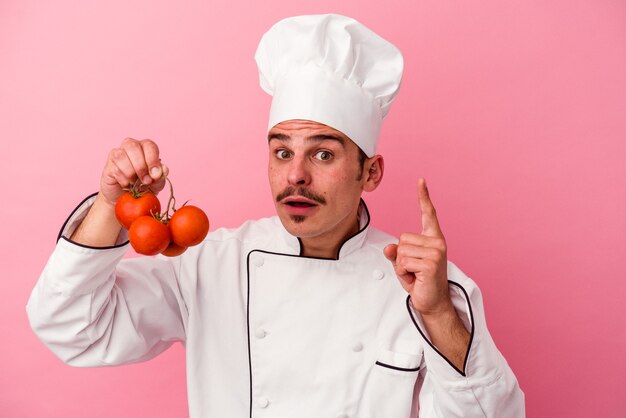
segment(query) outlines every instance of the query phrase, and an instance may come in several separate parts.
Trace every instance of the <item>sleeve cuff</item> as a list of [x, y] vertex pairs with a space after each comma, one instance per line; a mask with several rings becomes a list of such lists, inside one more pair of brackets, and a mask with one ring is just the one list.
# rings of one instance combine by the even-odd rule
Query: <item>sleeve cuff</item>
[[464, 390], [476, 387], [484, 387], [493, 383], [502, 377], [508, 368], [502, 355], [497, 348], [487, 328], [482, 297], [479, 287], [455, 265], [448, 260], [448, 273], [450, 294], [452, 301], [459, 316], [470, 333], [470, 339], [462, 370], [456, 369], [448, 359], [443, 356], [431, 342], [420, 316], [414, 309], [407, 297], [407, 305], [412, 321], [425, 341], [424, 348], [424, 354], [426, 365], [432, 377], [449, 390]]
[[92, 293], [106, 283], [114, 281], [115, 277], [114, 273], [115, 268], [126, 252], [125, 246], [112, 247], [106, 250], [99, 248], [89, 248], [83, 245], [73, 243], [66, 239], [62, 239], [57, 244], [43, 272], [43, 279], [46, 284], [53, 292], [57, 292], [67, 296], [74, 297]]
[[128, 231], [124, 228], [122, 228], [114, 246], [98, 247], [90, 246], [78, 243], [70, 239], [75, 230], [79, 226], [86, 216], [94, 202], [98, 194], [98, 191], [88, 196], [74, 209], [61, 228], [57, 238], [57, 242], [62, 239], [70, 243], [84, 248], [95, 249], [106, 249], [119, 248], [125, 246], [129, 243], [128, 238]]
[[466, 352], [463, 367], [463, 371], [459, 369], [433, 345], [425, 327], [422, 321], [421, 315], [415, 310], [410, 300], [410, 296], [407, 296], [406, 303], [409, 314], [415, 326], [429, 347], [425, 349], [425, 355], [428, 362], [429, 360], [428, 368], [437, 370], [445, 375], [450, 375], [451, 378], [466, 377], [466, 368], [469, 355], [474, 337], [474, 321], [472, 309], [468, 295], [464, 288], [460, 284], [448, 280], [451, 299], [459, 317], [470, 334], [468, 348]]

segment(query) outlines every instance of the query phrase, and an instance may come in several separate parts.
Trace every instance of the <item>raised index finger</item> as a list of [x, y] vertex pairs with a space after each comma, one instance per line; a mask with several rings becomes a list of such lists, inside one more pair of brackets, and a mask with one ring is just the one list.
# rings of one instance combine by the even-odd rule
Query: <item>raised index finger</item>
[[422, 234], [431, 237], [444, 237], [437, 218], [435, 209], [430, 198], [424, 177], [418, 180], [418, 195], [419, 203], [422, 215]]

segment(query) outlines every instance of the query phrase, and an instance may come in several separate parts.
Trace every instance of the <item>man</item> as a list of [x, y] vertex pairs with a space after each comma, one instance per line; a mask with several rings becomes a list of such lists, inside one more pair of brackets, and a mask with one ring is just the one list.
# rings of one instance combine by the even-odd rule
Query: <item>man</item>
[[479, 288], [446, 258], [446, 244], [423, 179], [418, 186], [423, 232], [402, 234], [399, 241], [369, 226], [369, 214], [360, 194], [375, 190], [384, 176], [383, 158], [375, 153], [380, 126], [400, 85], [403, 58], [395, 47], [353, 19], [335, 15], [291, 17], [275, 24], [263, 37], [256, 54], [262, 86], [273, 98], [268, 134], [269, 156], [268, 175], [278, 217], [249, 222], [234, 230], [217, 230], [181, 256], [120, 260], [127, 248], [126, 235], [114, 217], [113, 207], [123, 188], [138, 177], [158, 191], [165, 185], [158, 147], [153, 141], [128, 139], [111, 152], [104, 169], [99, 193], [84, 200], [65, 223], [57, 246], [33, 292], [27, 308], [32, 327], [45, 344], [64, 361], [75, 366], [117, 365], [150, 359], [178, 340], [186, 345], [190, 417], [357, 417], [368, 418], [482, 416], [497, 417], [524, 417], [524, 399], [515, 377], [487, 333]]

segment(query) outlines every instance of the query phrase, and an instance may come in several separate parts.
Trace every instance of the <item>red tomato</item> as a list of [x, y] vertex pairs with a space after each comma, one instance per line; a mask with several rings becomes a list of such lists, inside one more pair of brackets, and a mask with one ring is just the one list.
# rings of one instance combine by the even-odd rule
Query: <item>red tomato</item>
[[155, 255], [164, 251], [168, 246], [170, 242], [170, 232], [167, 226], [151, 216], [139, 216], [132, 224], [129, 230], [129, 238], [131, 245], [137, 253], [147, 255]]
[[160, 202], [154, 193], [148, 191], [138, 197], [134, 197], [132, 193], [126, 192], [117, 200], [115, 207], [115, 215], [121, 225], [128, 229], [130, 229], [132, 222], [141, 216], [146, 216], [151, 215], [151, 210], [153, 214], [160, 213], [161, 209]]
[[171, 241], [170, 242], [167, 248], [162, 252], [160, 253], [166, 256], [171, 257], [177, 256], [181, 254], [187, 250], [187, 247], [178, 246], [175, 242]]
[[180, 246], [187, 247], [199, 244], [207, 236], [209, 229], [209, 221], [207, 216], [200, 208], [193, 206], [183, 206], [174, 213], [170, 219], [169, 225], [173, 241]]

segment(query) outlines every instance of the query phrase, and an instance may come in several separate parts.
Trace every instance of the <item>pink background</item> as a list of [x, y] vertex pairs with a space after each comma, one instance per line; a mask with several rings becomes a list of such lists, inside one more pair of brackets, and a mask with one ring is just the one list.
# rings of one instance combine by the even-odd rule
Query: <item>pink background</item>
[[177, 345], [152, 362], [120, 368], [76, 369], [62, 364], [36, 338], [28, 326], [24, 308], [30, 292], [55, 243], [57, 232], [68, 214], [83, 197], [96, 190], [107, 153], [127, 136], [157, 140], [180, 199], [188, 199], [207, 210], [214, 229], [274, 213], [265, 174], [267, 158], [264, 137], [270, 99], [259, 88], [253, 55], [261, 34], [282, 17], [331, 11], [353, 16], [396, 44], [406, 56], [404, 85], [385, 125], [380, 152], [386, 159], [386, 175], [380, 190], [366, 197], [376, 226], [395, 234], [420, 228], [415, 186], [418, 176], [426, 177], [448, 241], [450, 259], [477, 281], [483, 290], [491, 332], [526, 393], [528, 417], [623, 417], [626, 412], [625, 256], [626, 208], [626, 4], [622, 1], [399, 1], [317, 1], [315, 7], [284, 0], [207, 2], [125, 1], [92, 2], [3, 0], [0, 4], [0, 122], [3, 230], [1, 276], [0, 417], [171, 417], [187, 415], [183, 348]]

